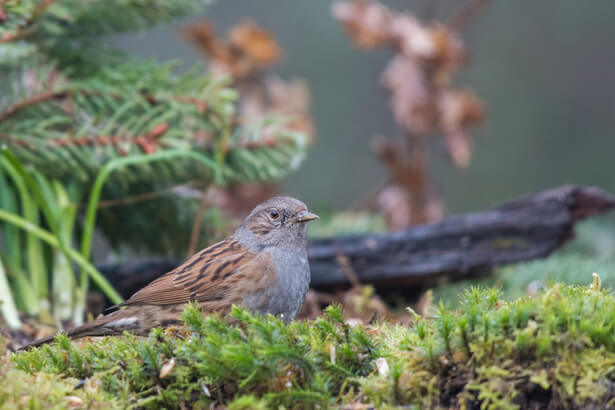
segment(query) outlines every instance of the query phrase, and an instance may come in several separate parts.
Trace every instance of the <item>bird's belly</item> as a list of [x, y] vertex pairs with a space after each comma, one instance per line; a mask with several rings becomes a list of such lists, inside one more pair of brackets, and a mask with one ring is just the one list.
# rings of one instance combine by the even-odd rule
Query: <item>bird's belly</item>
[[281, 265], [283, 266], [278, 265], [278, 274], [271, 286], [266, 289], [258, 295], [250, 296], [244, 300], [244, 305], [251, 310], [263, 315], [268, 314], [272, 314], [280, 317], [287, 322], [295, 318], [299, 312], [303, 304], [309, 285], [310, 274], [307, 256], [295, 256], [292, 258], [283, 258]]

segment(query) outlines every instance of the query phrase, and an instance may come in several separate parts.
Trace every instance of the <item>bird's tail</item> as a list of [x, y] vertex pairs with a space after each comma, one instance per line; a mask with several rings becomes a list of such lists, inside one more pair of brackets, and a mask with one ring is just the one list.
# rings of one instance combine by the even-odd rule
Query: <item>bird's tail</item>
[[[110, 325], [122, 320], [122, 316], [123, 309], [98, 318], [81, 326], [75, 327], [66, 332], [67, 336], [72, 339], [77, 339], [90, 336], [104, 336], [122, 334], [124, 330], [132, 330], [127, 326], [122, 326]], [[36, 340], [19, 348], [18, 351], [23, 351], [34, 347], [38, 347], [47, 343], [52, 342], [56, 335], [46, 337]]]

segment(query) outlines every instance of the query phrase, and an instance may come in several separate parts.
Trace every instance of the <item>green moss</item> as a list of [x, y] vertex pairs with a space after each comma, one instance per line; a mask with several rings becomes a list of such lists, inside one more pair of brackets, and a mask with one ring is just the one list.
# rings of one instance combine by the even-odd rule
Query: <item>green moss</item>
[[17, 409], [21, 408], [38, 409], [63, 409], [69, 407], [79, 407], [93, 409], [108, 409], [121, 408], [119, 401], [108, 392], [102, 389], [96, 377], [90, 379], [79, 388], [75, 388], [79, 382], [77, 378], [65, 377], [60, 377], [56, 374], [41, 372], [23, 371], [16, 369], [4, 347], [4, 341], [0, 338], [0, 409]]
[[223, 404], [235, 409], [254, 408], [328, 408], [354, 403], [369, 403], [378, 408], [392, 408], [405, 405], [421, 408], [504, 408], [593, 406], [601, 409], [615, 401], [615, 297], [596, 284], [589, 286], [552, 285], [535, 297], [505, 302], [498, 290], [473, 288], [463, 293], [459, 309], [451, 310], [441, 305], [432, 319], [417, 317], [412, 325], [381, 323], [370, 326], [347, 326], [338, 307], [330, 307], [322, 319], [286, 325], [274, 317], [257, 317], [239, 309], [233, 311], [234, 322], [231, 326], [216, 316], [205, 317], [193, 306], [184, 311], [185, 331], [154, 330], [147, 339], [127, 336], [72, 343], [62, 335], [52, 345], [11, 356], [20, 378], [36, 384], [48, 376], [55, 384], [83, 379], [115, 397], [117, 405], [149, 408], [190, 406], [200, 408]]
[[[372, 363], [378, 351], [364, 328], [350, 328], [344, 324], [339, 308], [330, 308], [326, 317], [309, 323], [294, 323], [288, 326], [275, 317], [260, 318], [238, 309], [232, 313], [238, 324], [230, 326], [216, 316], [205, 317], [193, 306], [185, 311], [184, 319], [189, 331], [185, 338], [180, 334], [168, 335], [161, 329], [155, 329], [147, 339], [130, 336], [103, 339], [96, 343], [73, 344], [63, 335], [57, 337], [54, 344], [12, 356], [17, 368], [30, 373], [44, 372], [79, 378], [97, 377], [105, 390], [117, 396], [122, 402], [144, 407], [176, 407], [183, 403], [206, 407], [214, 401], [227, 403], [233, 400], [238, 408], [251, 399], [237, 400], [241, 395], [254, 395], [268, 402], [289, 407], [320, 405], [326, 407], [334, 401], [349, 377], [366, 376], [372, 369]], [[162, 378], [161, 370], [172, 359], [178, 364]], [[335, 360], [331, 362], [331, 348], [335, 349]]]

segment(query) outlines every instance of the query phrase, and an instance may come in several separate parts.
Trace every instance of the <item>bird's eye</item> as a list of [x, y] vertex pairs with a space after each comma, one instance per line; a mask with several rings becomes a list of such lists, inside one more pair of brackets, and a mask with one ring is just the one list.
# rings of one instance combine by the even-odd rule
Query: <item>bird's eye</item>
[[271, 210], [269, 214], [272, 219], [277, 219], [279, 217], [279, 213], [278, 211], [274, 209], [275, 210]]

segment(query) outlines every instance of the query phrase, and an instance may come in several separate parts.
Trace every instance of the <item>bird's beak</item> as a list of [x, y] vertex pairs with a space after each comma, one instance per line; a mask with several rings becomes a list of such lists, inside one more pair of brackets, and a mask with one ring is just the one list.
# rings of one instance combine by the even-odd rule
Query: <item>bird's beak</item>
[[308, 211], [301, 211], [297, 216], [297, 222], [308, 222], [319, 218], [319, 216], [315, 214]]

